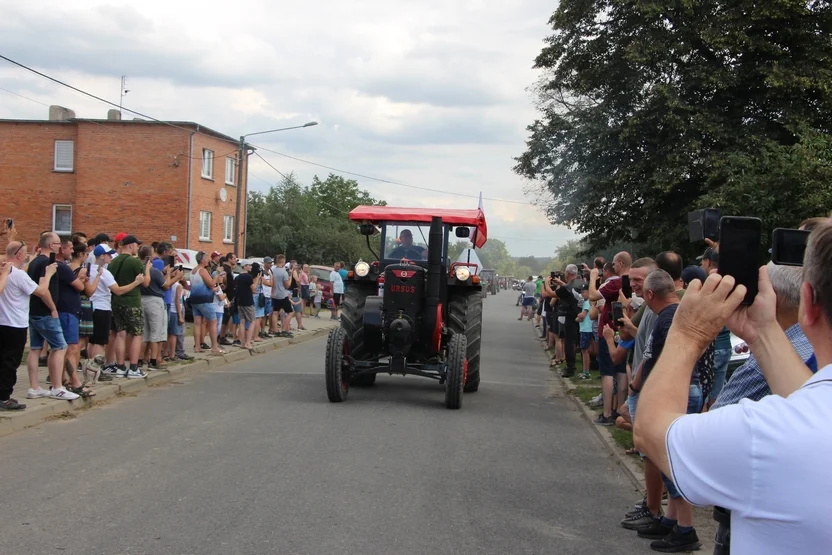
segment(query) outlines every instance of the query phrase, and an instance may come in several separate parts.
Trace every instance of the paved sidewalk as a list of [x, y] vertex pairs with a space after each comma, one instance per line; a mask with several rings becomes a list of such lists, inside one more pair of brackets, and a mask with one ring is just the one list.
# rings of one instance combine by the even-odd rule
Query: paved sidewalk
[[[169, 362], [167, 370], [151, 370], [145, 367], [149, 376], [145, 379], [116, 378], [112, 381], [99, 383], [92, 387], [95, 397], [70, 401], [47, 399], [26, 399], [26, 394], [29, 387], [29, 379], [24, 357], [24, 363], [19, 367], [17, 383], [12, 396], [28, 406], [24, 411], [0, 413], [0, 437], [40, 423], [68, 411], [74, 411], [94, 405], [96, 401], [103, 401], [118, 395], [137, 391], [153, 385], [164, 383], [184, 374], [214, 368], [239, 361], [283, 347], [308, 340], [325, 333], [337, 326], [338, 322], [330, 320], [328, 314], [319, 319], [305, 317], [303, 322], [306, 331], [292, 329], [293, 338], [272, 338], [253, 343], [253, 349], [250, 351], [237, 346], [222, 346], [226, 353], [222, 355], [215, 355], [208, 352], [194, 353], [194, 339], [192, 334], [185, 337], [185, 353], [195, 358], [191, 361]], [[44, 388], [49, 387], [46, 381], [48, 370], [44, 367], [39, 367], [39, 385]]]

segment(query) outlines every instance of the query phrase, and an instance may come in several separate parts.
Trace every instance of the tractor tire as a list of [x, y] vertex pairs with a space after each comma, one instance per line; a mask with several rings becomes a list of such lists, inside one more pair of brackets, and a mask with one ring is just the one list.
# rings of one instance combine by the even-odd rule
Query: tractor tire
[[482, 292], [474, 290], [464, 290], [452, 294], [449, 300], [449, 327], [454, 333], [466, 335], [467, 341], [467, 351], [468, 371], [464, 391], [468, 393], [477, 392], [480, 382], [480, 355], [482, 332]]
[[[356, 359], [361, 359], [367, 355], [364, 346], [364, 313], [367, 296], [375, 295], [378, 289], [377, 284], [351, 283], [344, 297], [341, 316], [341, 328], [345, 331], [349, 344], [351, 356]], [[355, 377], [351, 379], [351, 385], [359, 387], [369, 387], [375, 383], [376, 374]]]
[[339, 327], [330, 331], [327, 341], [325, 371], [327, 396], [330, 402], [336, 403], [345, 401], [348, 395], [350, 385], [348, 356], [350, 352], [346, 334], [344, 329]]
[[445, 404], [448, 409], [456, 410], [461, 408], [464, 384], [468, 367], [466, 355], [467, 337], [462, 334], [454, 334], [451, 339], [448, 348], [447, 362], [445, 384]]

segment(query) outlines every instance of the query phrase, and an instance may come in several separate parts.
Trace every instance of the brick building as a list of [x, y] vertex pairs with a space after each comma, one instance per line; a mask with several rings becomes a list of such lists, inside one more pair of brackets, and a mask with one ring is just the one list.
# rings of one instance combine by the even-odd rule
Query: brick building
[[50, 229], [62, 235], [79, 230], [89, 235], [104, 231], [112, 237], [119, 232], [133, 233], [146, 242], [169, 240], [178, 248], [226, 252], [234, 250], [234, 225], [238, 198], [243, 201], [240, 210], [240, 246], [244, 249], [246, 177], [247, 169], [244, 165], [242, 188], [237, 182], [238, 142], [233, 138], [192, 122], [156, 122], [141, 120], [120, 120], [118, 110], [111, 110], [105, 120], [78, 119], [71, 110], [52, 106], [49, 120], [0, 120], [0, 219], [12, 216], [21, 239], [33, 244], [41, 232]]

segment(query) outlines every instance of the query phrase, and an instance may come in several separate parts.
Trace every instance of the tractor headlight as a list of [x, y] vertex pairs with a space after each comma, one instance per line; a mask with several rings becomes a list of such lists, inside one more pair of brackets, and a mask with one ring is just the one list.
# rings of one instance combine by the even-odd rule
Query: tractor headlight
[[370, 265], [365, 262], [358, 262], [355, 266], [355, 272], [357, 276], [362, 277], [367, 276], [370, 270]]
[[471, 274], [469, 267], [465, 266], [458, 266], [455, 270], [455, 275], [458, 280], [463, 281], [467, 281]]

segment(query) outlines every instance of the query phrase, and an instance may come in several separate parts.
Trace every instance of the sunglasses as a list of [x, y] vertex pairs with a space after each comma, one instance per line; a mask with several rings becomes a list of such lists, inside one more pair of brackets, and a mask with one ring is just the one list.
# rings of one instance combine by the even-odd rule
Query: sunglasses
[[21, 246], [16, 250], [12, 256], [16, 256], [26, 245], [24, 241], [23, 243], [21, 240]]

